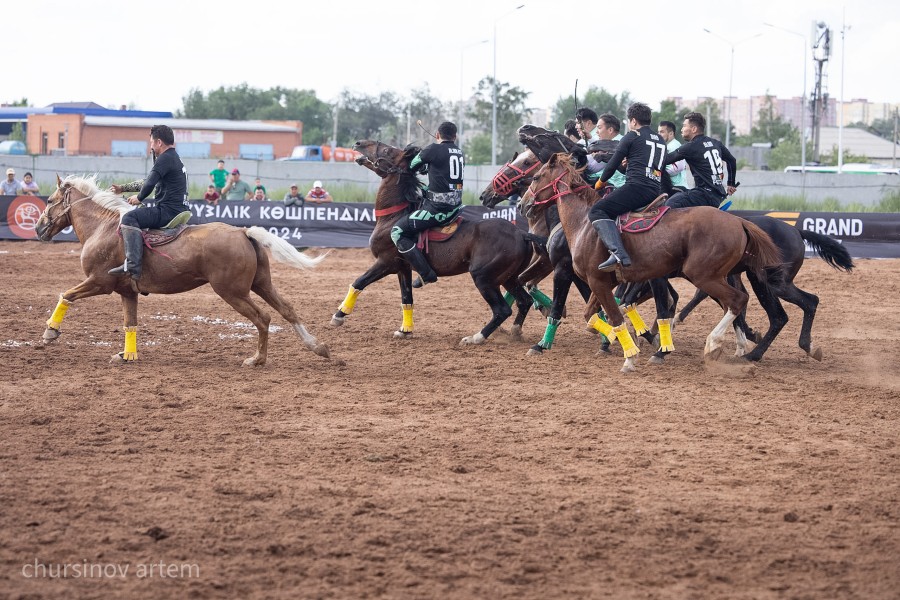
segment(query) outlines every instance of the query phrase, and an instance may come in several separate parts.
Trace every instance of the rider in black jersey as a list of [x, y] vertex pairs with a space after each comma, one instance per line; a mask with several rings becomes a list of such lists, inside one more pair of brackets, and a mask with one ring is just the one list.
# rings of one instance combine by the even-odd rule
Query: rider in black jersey
[[[695, 187], [687, 191], [673, 194], [666, 203], [669, 207], [678, 208], [700, 206], [718, 207], [725, 198], [735, 192], [736, 160], [727, 148], [718, 140], [706, 136], [704, 132], [706, 123], [705, 118], [699, 113], [693, 112], [685, 115], [682, 130], [682, 136], [685, 141], [683, 145], [666, 157], [665, 164], [668, 165], [684, 159], [690, 169], [695, 182]], [[723, 162], [728, 168], [727, 186], [723, 184], [725, 177]]]
[[660, 136], [649, 127], [651, 120], [651, 109], [644, 103], [634, 103], [628, 108], [629, 132], [620, 140], [616, 150], [599, 178], [604, 186], [627, 157], [626, 182], [602, 200], [595, 203], [589, 212], [589, 219], [606, 247], [610, 252], [610, 257], [598, 266], [599, 270], [610, 271], [619, 263], [627, 267], [632, 263], [624, 248], [621, 237], [614, 220], [619, 215], [647, 205], [659, 194], [662, 168], [666, 155], [666, 145]]
[[410, 163], [410, 169], [414, 171], [427, 167], [429, 182], [426, 195], [421, 207], [398, 221], [391, 230], [391, 238], [401, 254], [421, 276], [423, 283], [432, 283], [437, 280], [437, 276], [424, 254], [416, 245], [416, 239], [419, 232], [453, 222], [462, 208], [462, 195], [464, 160], [462, 152], [456, 144], [457, 126], [451, 122], [443, 122], [438, 129], [438, 142], [425, 147]]
[[130, 204], [137, 206], [155, 190], [156, 207], [141, 207], [127, 213], [121, 218], [120, 227], [125, 247], [126, 260], [123, 265], [110, 270], [109, 275], [129, 275], [135, 280], [140, 279], [142, 270], [143, 240], [141, 229], [159, 228], [167, 224], [178, 214], [188, 209], [187, 198], [187, 180], [186, 169], [175, 149], [174, 133], [170, 127], [165, 125], [154, 125], [150, 131], [150, 147], [156, 160], [147, 178], [142, 182], [134, 182], [125, 186], [112, 186], [114, 192], [134, 191], [140, 183], [139, 193], [127, 199]]

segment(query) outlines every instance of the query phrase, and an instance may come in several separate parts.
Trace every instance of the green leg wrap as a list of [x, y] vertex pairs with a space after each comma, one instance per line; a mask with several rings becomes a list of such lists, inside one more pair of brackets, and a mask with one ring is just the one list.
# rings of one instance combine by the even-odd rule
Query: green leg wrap
[[515, 300], [514, 296], [509, 292], [507, 292], [509, 291], [505, 292], [503, 297], [506, 302], [510, 307], [514, 304]]
[[538, 344], [538, 345], [544, 349], [551, 349], [553, 342], [554, 342], [557, 329], [561, 321], [558, 319], [553, 319], [552, 317], [548, 317], [548, 321], [543, 338]]
[[533, 287], [529, 292], [534, 301], [534, 308], [539, 309], [542, 307], [548, 308], [552, 306], [552, 301], [547, 295], [540, 291], [537, 287]]

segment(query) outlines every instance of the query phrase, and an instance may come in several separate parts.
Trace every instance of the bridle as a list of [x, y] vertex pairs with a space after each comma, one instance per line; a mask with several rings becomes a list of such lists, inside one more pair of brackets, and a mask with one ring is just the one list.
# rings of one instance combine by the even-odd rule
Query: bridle
[[[585, 189], [591, 188], [587, 184], [583, 184], [574, 188], [572, 188], [568, 182], [562, 182], [563, 177], [567, 175], [567, 172], [564, 168], [561, 173], [549, 183], [544, 186], [537, 191], [531, 190], [535, 200], [531, 203], [531, 207], [550, 203], [559, 200], [568, 195], [575, 194]], [[545, 200], [537, 200], [539, 194], [548, 188], [552, 188], [554, 194]], [[560, 184], [565, 184], [565, 189], [560, 189]], [[533, 188], [536, 182], [533, 182], [530, 187]]]
[[[386, 145], [381, 142], [376, 141], [375, 159], [373, 160], [364, 154], [360, 154], [365, 159], [361, 162], [371, 165], [372, 169], [379, 173], [384, 173], [383, 177], [392, 174], [404, 173], [406, 171], [392, 163], [386, 157], [380, 156], [380, 149]], [[382, 161], [388, 163], [389, 166], [385, 167], [380, 166]]]
[[[495, 193], [502, 196], [511, 196], [514, 192], [514, 184], [527, 177], [533, 171], [541, 166], [542, 162], [535, 157], [535, 163], [527, 168], [523, 169], [519, 168], [511, 161], [506, 163], [503, 169], [495, 175], [492, 181], [492, 186]], [[513, 171], [517, 174], [513, 176], [507, 175], [507, 168]], [[528, 186], [533, 181], [534, 175], [527, 182]]]
[[[51, 227], [55, 222], [68, 214], [74, 205], [85, 200], [93, 199], [94, 194], [86, 196], [74, 201], [70, 200], [69, 195], [74, 188], [75, 187], [70, 186], [65, 189], [63, 197], [58, 203], [48, 203], [43, 212], [41, 218], [47, 217], [47, 228]], [[64, 210], [55, 216], [50, 218], [49, 212], [50, 208], [61, 204]]]

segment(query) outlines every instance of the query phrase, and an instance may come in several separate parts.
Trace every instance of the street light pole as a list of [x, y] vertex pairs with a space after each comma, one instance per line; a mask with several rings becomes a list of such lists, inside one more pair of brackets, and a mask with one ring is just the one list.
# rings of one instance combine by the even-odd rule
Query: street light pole
[[500, 20], [525, 6], [526, 5], [522, 4], [495, 19], [493, 25], [493, 69], [492, 92], [492, 143], [491, 166], [496, 168], [497, 142], [497, 25]]
[[485, 39], [463, 46], [460, 50], [460, 89], [459, 98], [458, 121], [458, 136], [461, 142], [463, 134], [463, 125], [464, 115], [463, 111], [464, 97], [464, 81], [463, 76], [464, 50], [486, 43], [491, 40]]
[[740, 44], [763, 35], [759, 33], [739, 41], [733, 42], [726, 38], [704, 27], [703, 31], [723, 41], [731, 47], [731, 54], [728, 97], [726, 99], [726, 127], [725, 146], [730, 146], [731, 114], [731, 102], [734, 66], [734, 59], [735, 47]]
[[806, 114], [807, 68], [806, 48], [808, 47], [806, 35], [768, 23], [763, 23], [763, 25], [797, 36], [802, 40], [803, 48], [803, 88], [801, 110], [801, 125], [800, 129], [801, 137], [801, 162], [802, 172], [805, 173], [806, 163], [806, 131], [807, 127], [806, 118]]

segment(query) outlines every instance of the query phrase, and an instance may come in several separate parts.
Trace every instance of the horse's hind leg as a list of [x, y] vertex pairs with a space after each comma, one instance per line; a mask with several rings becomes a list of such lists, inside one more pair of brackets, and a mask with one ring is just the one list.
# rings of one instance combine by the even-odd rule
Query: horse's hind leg
[[511, 309], [504, 299], [497, 285], [492, 281], [487, 281], [483, 278], [473, 274], [473, 276], [476, 286], [483, 297], [491, 308], [493, 315], [492, 319], [484, 327], [480, 332], [462, 339], [460, 343], [463, 345], [475, 345], [483, 343], [512, 313]]
[[328, 347], [323, 343], [319, 343], [300, 321], [292, 305], [281, 297], [267, 277], [268, 281], [260, 281], [260, 277], [258, 276], [251, 289], [290, 323], [303, 342], [305, 346], [318, 355], [329, 359], [330, 355]]
[[694, 296], [678, 314], [675, 323], [682, 323], [687, 317], [702, 301], [708, 297], [708, 294], [698, 288]]
[[533, 304], [532, 296], [529, 293], [518, 280], [517, 278], [512, 278], [503, 285], [514, 297], [517, 309], [517, 313], [511, 328], [510, 336], [516, 340], [521, 341], [522, 337], [522, 326], [529, 311]]
[[747, 276], [756, 295], [769, 320], [769, 329], [762, 337], [755, 348], [746, 356], [746, 360], [759, 361], [765, 352], [783, 328], [788, 323], [788, 315], [784, 310], [774, 290], [764, 282], [759, 280], [754, 274], [748, 272]]
[[213, 285], [214, 291], [239, 313], [251, 320], [258, 330], [258, 348], [256, 353], [243, 361], [243, 366], [261, 366], [265, 364], [267, 356], [268, 329], [270, 321], [270, 316], [261, 310], [252, 300], [248, 294], [238, 295], [228, 290], [222, 290]]
[[811, 357], [816, 360], [822, 361], [822, 352], [821, 348], [812, 349], [811, 344], [811, 330], [816, 313], [819, 300], [817, 296], [801, 289], [791, 282], [785, 285], [779, 295], [783, 299], [800, 307], [804, 313], [799, 342], [799, 346]]

